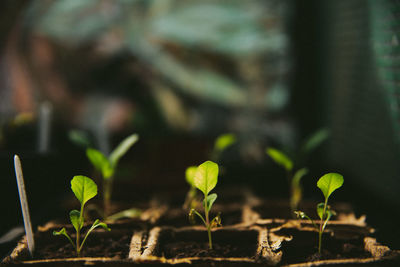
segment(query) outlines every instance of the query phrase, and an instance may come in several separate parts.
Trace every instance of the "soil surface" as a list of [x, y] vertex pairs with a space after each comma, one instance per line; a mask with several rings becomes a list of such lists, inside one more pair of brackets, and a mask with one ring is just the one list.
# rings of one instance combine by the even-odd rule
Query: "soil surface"
[[292, 241], [282, 244], [281, 251], [283, 252], [282, 259], [282, 264], [288, 264], [313, 261], [333, 259], [343, 259], [356, 258], [360, 259], [364, 258], [371, 257], [370, 253], [364, 250], [363, 237], [348, 239], [339, 239], [327, 234], [323, 234], [322, 247], [322, 253], [317, 253], [318, 237], [317, 232], [305, 231], [301, 231], [290, 229], [280, 230], [280, 234], [284, 234], [288, 236], [293, 236]]
[[[131, 235], [127, 233], [94, 233], [92, 232], [87, 239], [81, 252], [81, 257], [109, 257], [115, 259], [126, 259], [129, 253], [129, 248], [131, 237]], [[72, 258], [76, 257], [76, 253], [71, 243], [63, 236], [54, 236], [45, 238], [42, 240], [38, 240], [34, 259]], [[71, 238], [74, 242], [75, 235]]]
[[207, 242], [202, 243], [194, 242], [187, 242], [182, 241], [178, 242], [173, 242], [164, 244], [161, 251], [161, 255], [167, 258], [174, 258], [197, 257], [218, 257], [222, 258], [233, 257], [242, 257], [255, 258], [255, 250], [254, 246], [245, 246], [237, 244], [217, 243], [213, 244], [213, 248], [211, 251]]
[[167, 258], [202, 257], [218, 257], [222, 258], [235, 257], [241, 257], [254, 258], [256, 254], [258, 242], [258, 231], [254, 230], [221, 230], [223, 229], [212, 232], [213, 249], [211, 251], [209, 247], [207, 231], [194, 231], [188, 230], [182, 231], [166, 230], [162, 232], [159, 238], [159, 242], [157, 252], [156, 251], [157, 256], [163, 256]]

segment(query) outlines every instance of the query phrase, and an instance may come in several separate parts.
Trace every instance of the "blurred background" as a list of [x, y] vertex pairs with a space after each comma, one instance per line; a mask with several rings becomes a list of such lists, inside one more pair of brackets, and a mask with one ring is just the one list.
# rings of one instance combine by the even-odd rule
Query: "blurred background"
[[152, 0], [36, 0], [32, 1], [15, 0], [1, 2], [0, 42], [0, 202], [2, 213], [0, 236], [22, 223], [12, 160], [15, 153], [21, 156], [34, 224], [38, 225], [66, 212], [60, 208], [63, 195], [70, 195], [69, 182], [74, 174], [90, 175], [91, 169], [83, 147], [90, 145], [107, 153], [126, 136], [134, 132], [140, 134], [140, 140], [123, 160], [120, 176], [130, 181], [134, 191], [147, 186], [156, 190], [171, 190], [175, 187], [185, 187], [184, 171], [187, 166], [199, 164], [210, 157], [216, 137], [224, 133], [233, 133], [238, 141], [222, 153], [220, 161], [226, 169], [222, 184], [245, 184], [264, 197], [286, 197], [288, 193], [283, 170], [273, 164], [264, 151], [266, 147], [273, 146], [284, 151], [298, 151], [308, 136], [320, 129], [329, 134], [327, 140], [302, 161], [311, 171], [303, 180], [305, 198], [320, 199], [315, 183], [322, 174], [332, 171], [342, 173], [346, 179], [343, 190], [337, 192], [336, 199], [352, 203], [358, 214], [367, 214], [367, 222], [377, 228], [378, 240], [399, 250], [400, 232], [396, 227], [394, 215], [400, 206], [398, 191], [400, 187], [399, 153], [400, 131], [400, 48], [399, 44], [400, 2], [392, 0], [301, 1], [289, 0], [214, 1]]

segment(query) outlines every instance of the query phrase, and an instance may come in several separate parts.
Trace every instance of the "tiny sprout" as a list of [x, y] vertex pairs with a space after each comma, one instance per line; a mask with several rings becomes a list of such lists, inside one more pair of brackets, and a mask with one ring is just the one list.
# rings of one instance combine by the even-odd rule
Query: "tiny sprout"
[[212, 249], [212, 241], [211, 232], [212, 228], [216, 227], [221, 224], [221, 218], [219, 214], [214, 218], [210, 221], [209, 217], [209, 213], [214, 203], [217, 198], [217, 194], [214, 193], [209, 195], [210, 191], [215, 188], [218, 180], [218, 175], [219, 169], [217, 164], [211, 161], [207, 161], [198, 166], [194, 176], [193, 183], [196, 188], [203, 192], [204, 196], [203, 204], [205, 216], [204, 217], [198, 212], [194, 208], [190, 209], [189, 218], [192, 222], [196, 214], [200, 218], [207, 229], [209, 241], [209, 248]]
[[317, 183], [317, 187], [321, 190], [325, 198], [324, 203], [319, 203], [317, 206], [317, 214], [320, 219], [319, 226], [308, 216], [304, 212], [300, 211], [296, 211], [294, 212], [298, 218], [305, 219], [303, 218], [310, 220], [313, 225], [318, 231], [319, 240], [318, 243], [318, 252], [321, 253], [322, 239], [322, 235], [330, 218], [336, 214], [334, 210], [331, 210], [330, 206], [328, 205], [328, 201], [329, 197], [334, 191], [342, 186], [344, 181], [343, 176], [337, 173], [329, 173], [324, 175], [319, 179]]
[[119, 161], [122, 156], [126, 154], [129, 149], [138, 141], [139, 137], [137, 134], [132, 134], [123, 140], [111, 153], [108, 157], [98, 150], [89, 147], [86, 151], [86, 155], [94, 167], [102, 174], [103, 180], [103, 190], [104, 212], [104, 217], [107, 217], [111, 199], [113, 179]]
[[75, 176], [71, 181], [71, 188], [76, 197], [80, 201], [81, 205], [80, 211], [76, 210], [72, 210], [69, 215], [72, 224], [76, 231], [76, 239], [74, 244], [71, 238], [68, 234], [65, 228], [63, 228], [59, 231], [53, 231], [53, 235], [64, 235], [71, 243], [75, 250], [78, 257], [88, 236], [96, 227], [101, 227], [109, 231], [111, 230], [105, 223], [101, 222], [97, 219], [90, 228], [87, 232], [82, 242], [80, 242], [81, 232], [84, 225], [84, 219], [83, 215], [84, 211], [84, 207], [87, 201], [91, 199], [97, 195], [97, 186], [94, 181], [89, 178], [85, 176]]

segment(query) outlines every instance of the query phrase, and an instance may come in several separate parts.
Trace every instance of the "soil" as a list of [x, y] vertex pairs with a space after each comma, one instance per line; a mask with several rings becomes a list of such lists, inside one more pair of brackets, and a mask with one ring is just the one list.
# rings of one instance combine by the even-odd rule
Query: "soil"
[[294, 237], [291, 241], [283, 243], [281, 249], [282, 253], [282, 264], [288, 264], [333, 259], [366, 258], [371, 257], [370, 253], [364, 250], [364, 244], [362, 235], [351, 239], [343, 239], [337, 238], [328, 234], [323, 234], [322, 245], [322, 253], [317, 253], [318, 237], [318, 233], [313, 231], [300, 231], [297, 229], [283, 229], [278, 232], [273, 234], [275, 234]]
[[[127, 259], [131, 237], [131, 231], [121, 231], [115, 230], [112, 232], [92, 232], [87, 239], [80, 256], [83, 257], [107, 257], [115, 259]], [[75, 258], [76, 254], [72, 245], [64, 236], [53, 236], [50, 231], [41, 234], [43, 238], [37, 238], [37, 247], [36, 247], [34, 259], [44, 259], [67, 258]], [[74, 240], [75, 236], [70, 237]]]
[[258, 231], [254, 230], [245, 230], [241, 231], [229, 230], [217, 230], [212, 233], [213, 247], [212, 251], [209, 248], [207, 231], [193, 230], [178, 231], [170, 230], [166, 230], [160, 233], [157, 256], [163, 256], [167, 258], [203, 257], [214, 257], [227, 258], [231, 257], [240, 258], [255, 258], [257, 249], [258, 239]]
[[182, 241], [178, 242], [170, 242], [164, 245], [162, 249], [162, 256], [169, 258], [201, 257], [217, 257], [221, 258], [232, 257], [245, 257], [254, 258], [254, 247], [249, 246], [243, 247], [238, 244], [218, 243], [213, 244], [213, 248], [211, 251], [207, 242], [200, 243], [194, 242], [185, 242]]

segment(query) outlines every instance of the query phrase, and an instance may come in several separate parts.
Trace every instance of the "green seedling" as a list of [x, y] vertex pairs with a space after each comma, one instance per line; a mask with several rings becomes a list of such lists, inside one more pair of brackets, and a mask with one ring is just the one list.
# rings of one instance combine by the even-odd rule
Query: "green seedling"
[[328, 222], [333, 215], [336, 215], [335, 211], [331, 209], [328, 204], [328, 200], [330, 196], [334, 191], [342, 186], [344, 181], [343, 176], [337, 173], [329, 173], [324, 175], [319, 179], [317, 183], [317, 187], [321, 190], [325, 198], [324, 203], [319, 203], [317, 206], [317, 214], [320, 219], [319, 226], [308, 216], [304, 212], [300, 211], [294, 211], [298, 218], [307, 219], [311, 221], [311, 222], [318, 231], [318, 237], [319, 235], [318, 244], [318, 252], [321, 253], [322, 240], [322, 236]]
[[97, 218], [87, 232], [82, 242], [80, 242], [81, 236], [81, 231], [84, 225], [84, 219], [83, 215], [84, 211], [84, 207], [87, 201], [88, 201], [97, 195], [97, 186], [94, 181], [89, 178], [85, 176], [75, 176], [71, 181], [71, 188], [76, 197], [79, 201], [81, 205], [80, 211], [76, 210], [72, 210], [69, 215], [72, 224], [76, 231], [76, 239], [74, 244], [71, 238], [68, 234], [65, 228], [63, 228], [59, 231], [54, 231], [52, 235], [64, 235], [71, 243], [75, 250], [78, 258], [86, 240], [90, 233], [97, 227], [101, 227], [109, 231], [111, 230], [104, 222], [100, 222]]
[[207, 229], [209, 242], [209, 248], [212, 249], [212, 241], [211, 232], [212, 228], [216, 227], [221, 224], [221, 219], [219, 214], [214, 218], [210, 221], [209, 213], [214, 203], [217, 198], [217, 194], [215, 193], [209, 195], [210, 191], [215, 188], [218, 180], [218, 175], [219, 169], [218, 164], [211, 161], [206, 161], [197, 167], [193, 182], [196, 188], [203, 192], [204, 196], [203, 204], [204, 210], [204, 218], [200, 213], [194, 209], [190, 209], [189, 218], [193, 221], [196, 214], [202, 221]]
[[196, 208], [197, 204], [197, 190], [195, 185], [194, 184], [194, 179], [197, 168], [197, 166], [191, 166], [187, 168], [185, 172], [185, 177], [187, 182], [190, 186], [190, 188], [186, 196], [186, 198], [183, 207], [185, 210], [187, 209], [191, 210], [192, 208]]
[[132, 134], [123, 140], [111, 153], [108, 157], [98, 150], [91, 148], [87, 148], [86, 153], [87, 157], [95, 168], [97, 170], [100, 172], [103, 178], [103, 190], [104, 212], [104, 218], [108, 217], [108, 213], [110, 205], [114, 175], [116, 171], [118, 163], [121, 157], [137, 142], [139, 138], [137, 134]]
[[293, 173], [293, 166], [294, 166], [293, 162], [287, 155], [280, 151], [276, 149], [272, 148], [266, 148], [266, 152], [271, 158], [277, 164], [281, 166], [285, 169], [287, 177], [288, 183], [290, 186], [290, 203], [291, 211], [295, 211], [297, 209], [300, 202], [302, 198], [302, 194], [303, 190], [300, 181], [308, 172], [307, 168], [302, 168], [298, 170]]
[[215, 141], [211, 157], [217, 162], [218, 162], [224, 150], [236, 143], [237, 139], [235, 135], [230, 133], [219, 135]]
[[300, 168], [304, 163], [307, 156], [325, 141], [329, 136], [329, 131], [323, 127], [315, 132], [304, 141], [297, 151], [293, 151], [288, 155], [293, 155], [290, 157], [282, 151], [272, 148], [267, 148], [266, 152], [271, 158], [275, 163], [281, 166], [285, 169], [288, 182], [290, 189], [290, 202], [291, 212], [297, 209], [299, 204], [302, 199], [302, 194], [303, 190], [301, 184], [301, 179], [309, 172], [305, 167]]

